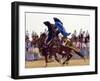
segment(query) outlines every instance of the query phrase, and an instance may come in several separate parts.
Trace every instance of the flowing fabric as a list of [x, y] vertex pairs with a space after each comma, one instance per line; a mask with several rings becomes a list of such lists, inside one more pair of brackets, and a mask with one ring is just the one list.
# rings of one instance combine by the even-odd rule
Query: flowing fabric
[[72, 33], [67, 33], [64, 27], [63, 28], [63, 24], [57, 21], [55, 23], [55, 27], [58, 28], [59, 32], [64, 36], [65, 36], [65, 37], [70, 35]]

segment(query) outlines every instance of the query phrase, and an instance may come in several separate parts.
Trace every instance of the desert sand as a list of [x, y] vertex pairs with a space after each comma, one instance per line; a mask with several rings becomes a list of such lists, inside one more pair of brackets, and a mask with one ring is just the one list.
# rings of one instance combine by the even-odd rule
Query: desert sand
[[54, 60], [52, 61], [54, 62], [51, 62], [47, 63], [47, 66], [45, 66], [45, 62], [42, 58], [41, 60], [33, 61], [26, 61], [25, 64], [25, 68], [35, 68], [48, 67], [57, 67], [70, 66], [76, 66], [89, 65], [89, 59], [85, 59], [85, 61], [82, 59], [72, 59], [70, 60], [68, 66], [67, 64], [63, 65]]

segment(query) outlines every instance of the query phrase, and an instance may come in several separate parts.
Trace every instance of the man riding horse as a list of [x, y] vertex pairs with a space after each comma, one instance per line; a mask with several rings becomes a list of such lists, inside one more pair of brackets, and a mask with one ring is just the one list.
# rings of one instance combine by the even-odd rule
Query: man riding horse
[[55, 28], [57, 28], [60, 33], [65, 37], [69, 36], [71, 33], [68, 33], [65, 29], [62, 22], [57, 18], [53, 18], [55, 23]]
[[44, 22], [44, 23], [48, 28], [49, 33], [48, 34], [48, 38], [46, 42], [48, 42], [53, 38], [55, 37], [54, 34], [53, 30], [55, 29], [56, 31], [57, 29], [56, 34], [57, 37], [60, 32], [64, 37], [65, 37], [69, 36], [71, 33], [66, 32], [65, 27], [64, 29], [63, 24], [58, 18], [54, 18], [55, 24], [52, 24], [48, 21]]
[[54, 37], [58, 37], [59, 32], [60, 31], [56, 30], [55, 25], [50, 23], [49, 21], [45, 21], [44, 23], [48, 29], [48, 37], [46, 41], [46, 43], [50, 42], [52, 38], [53, 39]]

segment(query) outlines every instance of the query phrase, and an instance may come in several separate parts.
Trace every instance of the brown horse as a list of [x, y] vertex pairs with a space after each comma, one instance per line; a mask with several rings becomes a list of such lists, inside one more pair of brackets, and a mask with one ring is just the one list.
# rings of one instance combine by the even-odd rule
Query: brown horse
[[42, 55], [45, 57], [45, 62], [47, 67], [48, 59], [47, 57], [50, 56], [50, 57], [54, 56], [55, 60], [59, 63], [60, 63], [60, 59], [58, 59], [57, 54], [61, 55], [62, 57], [63, 60], [63, 57], [67, 57], [66, 58], [65, 62], [62, 63], [65, 64], [67, 60], [67, 63], [72, 56], [71, 53], [71, 49], [62, 45], [61, 46], [60, 40], [56, 37], [53, 38], [55, 39], [52, 39], [49, 45], [46, 45], [45, 41], [46, 39], [46, 34], [44, 33], [40, 35], [40, 38], [38, 43], [39, 45], [39, 49]]

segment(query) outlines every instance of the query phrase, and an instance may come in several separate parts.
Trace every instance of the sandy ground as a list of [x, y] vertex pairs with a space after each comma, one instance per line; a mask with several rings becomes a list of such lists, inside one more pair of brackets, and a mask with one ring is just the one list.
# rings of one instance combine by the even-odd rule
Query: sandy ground
[[[89, 59], [86, 59], [85, 61], [82, 59], [72, 59], [70, 60], [68, 66], [67, 64], [63, 65], [55, 61], [55, 60], [52, 62], [47, 63], [47, 67], [56, 67], [69, 66], [78, 66], [85, 65], [89, 65]], [[45, 61], [43, 60], [39, 60], [37, 61], [26, 61], [25, 64], [25, 68], [34, 68], [41, 67], [45, 67]]]

